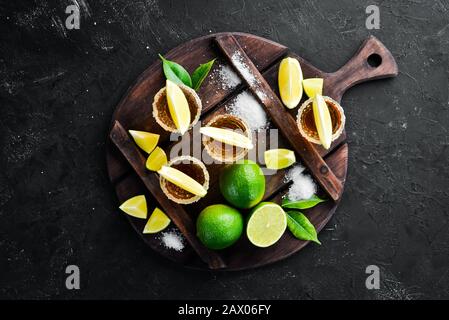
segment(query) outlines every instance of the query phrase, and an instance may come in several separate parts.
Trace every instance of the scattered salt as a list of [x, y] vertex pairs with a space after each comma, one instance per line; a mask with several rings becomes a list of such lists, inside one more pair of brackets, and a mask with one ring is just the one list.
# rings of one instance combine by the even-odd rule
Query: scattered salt
[[231, 59], [234, 64], [239, 71], [249, 84], [249, 85], [253, 85], [256, 84], [257, 80], [256, 79], [247, 65], [244, 61], [242, 56], [240, 52], [235, 52], [231, 57]]
[[246, 91], [244, 91], [235, 97], [232, 101], [230, 105], [226, 106], [226, 111], [229, 113], [239, 117], [246, 121], [252, 130], [256, 130], [266, 128], [268, 124], [267, 117], [265, 112], [263, 108], [259, 103], [254, 97], [254, 96]]
[[175, 250], [176, 251], [182, 251], [184, 247], [184, 241], [182, 237], [177, 233], [173, 231], [169, 231], [171, 232], [166, 232], [162, 233], [162, 242], [166, 248]]
[[290, 169], [286, 176], [286, 181], [293, 181], [288, 191], [287, 198], [293, 201], [311, 198], [316, 192], [317, 187], [313, 180], [310, 176], [303, 173], [305, 169], [302, 165], [297, 165]]
[[223, 89], [232, 89], [239, 85], [241, 82], [241, 80], [237, 73], [232, 70], [232, 68], [227, 65], [220, 65], [218, 68], [211, 73], [211, 79], [212, 79]]

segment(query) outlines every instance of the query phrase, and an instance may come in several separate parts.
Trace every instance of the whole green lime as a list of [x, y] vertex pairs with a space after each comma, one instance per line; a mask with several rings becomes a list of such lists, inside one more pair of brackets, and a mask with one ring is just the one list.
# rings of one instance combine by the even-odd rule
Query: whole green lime
[[244, 224], [243, 218], [239, 211], [229, 206], [222, 204], [218, 204], [209, 206], [202, 210], [198, 217], [196, 224], [197, 228], [197, 235], [200, 240], [207, 248], [216, 250], [223, 249], [230, 246], [238, 240], [243, 232]]
[[220, 174], [219, 183], [221, 192], [225, 199], [235, 207], [244, 209], [253, 207], [261, 201], [265, 192], [265, 178], [262, 170], [257, 163], [250, 160], [244, 160], [224, 168]]

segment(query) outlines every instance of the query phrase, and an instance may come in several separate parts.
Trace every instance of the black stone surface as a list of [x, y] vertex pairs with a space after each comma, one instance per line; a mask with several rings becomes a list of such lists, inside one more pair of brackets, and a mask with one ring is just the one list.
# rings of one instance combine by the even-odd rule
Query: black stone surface
[[[449, 298], [449, 235], [448, 231], [449, 179], [449, 102], [448, 95], [449, 3], [445, 1], [287, 1], [177, 1], [79, 0], [82, 17], [80, 30], [69, 31], [63, 27], [66, 7], [71, 1], [22, 1], [1, 1], [0, 8], [0, 234], [0, 299], [25, 298], [41, 299], [134, 298], [157, 299], [179, 298], [308, 299], [338, 298], [385, 299]], [[286, 45], [323, 70], [333, 71], [345, 63], [368, 35], [374, 34], [393, 52], [401, 72], [397, 79], [373, 82], [355, 87], [344, 96], [343, 105], [346, 110], [350, 160], [345, 194], [337, 213], [320, 236], [323, 246], [311, 245], [287, 260], [257, 270], [234, 273], [198, 272], [184, 269], [167, 261], [146, 247], [117, 208], [118, 202], [106, 176], [104, 149], [109, 122], [115, 106], [136, 77], [162, 53], [189, 39], [219, 31], [239, 31], [253, 33]], [[81, 272], [81, 289], [69, 291], [65, 286], [65, 267], [70, 264], [79, 265]], [[373, 263], [381, 268], [381, 288], [369, 291], [365, 287], [365, 268]], [[380, 6], [381, 30], [367, 30], [365, 9], [370, 3]]]

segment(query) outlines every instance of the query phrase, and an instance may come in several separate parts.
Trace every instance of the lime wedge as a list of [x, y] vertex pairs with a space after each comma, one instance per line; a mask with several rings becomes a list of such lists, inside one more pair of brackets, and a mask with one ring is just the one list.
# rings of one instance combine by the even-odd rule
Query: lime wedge
[[145, 226], [143, 232], [145, 234], [150, 234], [159, 232], [163, 230], [169, 225], [171, 220], [170, 219], [163, 211], [156, 207], [152, 213]]
[[167, 163], [167, 158], [166, 154], [162, 148], [158, 147], [156, 147], [147, 159], [146, 164], [146, 168], [149, 170], [153, 171], [157, 171], [161, 169], [161, 167]]
[[325, 149], [329, 149], [332, 142], [332, 122], [329, 110], [327, 105], [323, 97], [318, 93], [313, 100], [313, 111], [315, 123], [320, 140], [322, 145]]
[[193, 179], [189, 176], [177, 169], [170, 167], [166, 166], [162, 166], [162, 167], [158, 172], [161, 176], [170, 182], [183, 189], [193, 194], [198, 196], [203, 197], [207, 194], [207, 190], [199, 183]]
[[147, 217], [147, 208], [146, 199], [144, 195], [138, 195], [127, 200], [123, 203], [121, 204], [119, 208], [123, 211], [129, 215], [137, 218], [146, 219]]
[[296, 162], [295, 154], [292, 150], [284, 149], [272, 149], [264, 152], [264, 156], [266, 167], [269, 169], [282, 169], [286, 168], [290, 166]]
[[287, 225], [287, 218], [286, 214], [280, 206], [271, 202], [262, 202], [253, 209], [247, 224], [247, 236], [250, 242], [256, 246], [261, 247], [267, 247], [272, 245], [278, 241], [285, 232]]
[[279, 90], [282, 101], [287, 108], [292, 109], [296, 107], [299, 103], [302, 97], [303, 93], [303, 88], [302, 84], [303, 76], [301, 68], [298, 60], [290, 57], [283, 59], [280, 64], [278, 75], [278, 82]]
[[253, 149], [253, 144], [249, 138], [237, 132], [230, 130], [214, 127], [200, 127], [200, 133], [221, 142], [231, 145], [243, 148], [249, 149]]
[[180, 87], [168, 79], [166, 82], [166, 96], [170, 114], [175, 125], [182, 135], [187, 131], [190, 125], [191, 115], [189, 107], [188, 102], [183, 92]]
[[132, 130], [129, 130], [129, 132], [133, 138], [136, 144], [143, 150], [148, 153], [151, 153], [153, 150], [157, 145], [160, 136], [157, 134], [152, 133], [148, 132]]
[[311, 78], [307, 79], [303, 79], [303, 86], [304, 90], [308, 97], [313, 98], [317, 94], [318, 94], [322, 95], [323, 87], [323, 82], [324, 82], [322, 78]]

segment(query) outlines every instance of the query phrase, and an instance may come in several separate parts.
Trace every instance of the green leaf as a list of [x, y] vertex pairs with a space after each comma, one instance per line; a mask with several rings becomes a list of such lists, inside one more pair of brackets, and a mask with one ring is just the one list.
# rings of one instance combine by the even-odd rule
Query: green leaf
[[187, 86], [192, 87], [192, 82], [191, 78], [189, 74], [185, 69], [185, 68], [175, 62], [165, 59], [162, 55], [158, 54], [161, 59], [163, 63], [163, 70], [165, 75], [167, 79], [172, 81], [177, 84], [183, 84]]
[[325, 199], [321, 199], [315, 195], [308, 199], [299, 200], [295, 201], [291, 201], [288, 199], [283, 199], [282, 203], [282, 207], [286, 208], [295, 209], [306, 209], [311, 208], [322, 202], [326, 201]]
[[312, 241], [321, 244], [317, 237], [317, 233], [315, 228], [306, 216], [302, 212], [289, 211], [287, 214], [287, 224], [289, 229], [296, 238], [301, 240]]
[[197, 91], [200, 87], [202, 83], [210, 71], [216, 59], [214, 59], [204, 64], [200, 64], [198, 68], [194, 71], [191, 78], [192, 78], [192, 88]]

